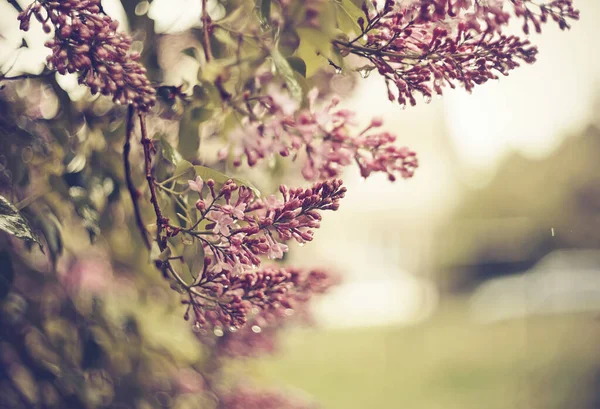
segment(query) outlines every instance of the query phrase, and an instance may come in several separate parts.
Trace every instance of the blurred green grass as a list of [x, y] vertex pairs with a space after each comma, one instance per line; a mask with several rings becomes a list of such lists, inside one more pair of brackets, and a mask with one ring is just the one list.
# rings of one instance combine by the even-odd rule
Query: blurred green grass
[[287, 333], [281, 353], [277, 356], [256, 362], [254, 369], [263, 380], [301, 388], [318, 399], [328, 409], [402, 408], [419, 409], [581, 409], [594, 407], [597, 403], [600, 374], [600, 320], [595, 314], [535, 317], [490, 324], [476, 324], [468, 319], [464, 302], [454, 302], [445, 306], [430, 320], [414, 326], [339, 330], [298, 329]]

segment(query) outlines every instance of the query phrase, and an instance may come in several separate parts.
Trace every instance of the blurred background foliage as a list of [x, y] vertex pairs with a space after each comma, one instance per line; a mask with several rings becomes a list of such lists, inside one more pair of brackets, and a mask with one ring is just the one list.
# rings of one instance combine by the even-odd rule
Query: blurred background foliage
[[591, 249], [600, 247], [600, 237], [597, 232], [600, 226], [600, 183], [598, 158], [600, 154], [600, 129], [595, 125], [590, 125], [582, 134], [569, 136], [552, 154], [540, 159], [529, 159], [518, 154], [513, 154], [502, 161], [495, 176], [485, 187], [468, 192], [450, 220], [440, 228], [439, 237], [444, 238], [436, 243], [434, 269], [439, 275], [440, 284], [448, 290], [455, 291], [469, 289], [487, 278], [521, 271], [531, 267], [543, 256], [556, 249]]

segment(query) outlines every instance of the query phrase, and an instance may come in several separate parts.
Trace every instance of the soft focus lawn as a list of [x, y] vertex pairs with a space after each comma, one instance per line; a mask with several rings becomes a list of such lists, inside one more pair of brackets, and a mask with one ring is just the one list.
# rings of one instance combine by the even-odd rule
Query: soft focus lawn
[[600, 322], [597, 315], [577, 315], [537, 317], [492, 324], [477, 324], [467, 320], [462, 303], [452, 303], [427, 322], [410, 327], [349, 330], [294, 330], [286, 337], [282, 351], [278, 356], [257, 362], [255, 369], [263, 379], [302, 388], [321, 401], [326, 409], [406, 408], [411, 409], [580, 409], [597, 407], [600, 388]]

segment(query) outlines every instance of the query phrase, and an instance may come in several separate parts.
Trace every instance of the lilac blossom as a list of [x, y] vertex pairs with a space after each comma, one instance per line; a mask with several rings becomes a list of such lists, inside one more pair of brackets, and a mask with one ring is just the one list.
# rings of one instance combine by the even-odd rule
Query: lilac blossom
[[455, 88], [458, 84], [470, 92], [474, 86], [509, 73], [523, 62], [535, 63], [538, 50], [528, 40], [501, 33], [513, 16], [523, 19], [523, 32], [529, 33], [531, 24], [538, 33], [543, 23], [553, 19], [563, 29], [568, 28], [568, 19], [579, 19], [579, 12], [573, 8], [572, 0], [556, 0], [537, 3], [529, 0], [421, 0], [406, 3], [387, 0], [380, 8], [375, 1], [372, 6], [363, 3], [364, 16], [358, 20], [362, 33], [349, 41], [335, 40], [334, 44], [344, 54], [354, 54], [369, 62], [358, 70], [366, 76], [372, 71], [377, 71], [385, 80], [388, 90], [388, 98], [404, 107], [408, 104], [416, 105], [415, 95], [420, 94], [426, 102], [430, 102], [433, 94], [442, 95], [444, 87]]
[[[304, 293], [310, 293], [310, 287], [302, 280], [300, 272], [269, 268], [256, 271], [263, 258], [281, 259], [288, 250], [287, 241], [294, 240], [303, 243], [313, 240], [313, 230], [320, 226], [321, 211], [337, 210], [346, 190], [339, 179], [316, 183], [310, 188], [291, 189], [280, 185], [281, 200], [274, 197], [263, 200], [255, 197], [251, 189], [229, 180], [218, 190], [215, 181], [209, 178], [206, 182], [208, 193], [198, 192], [200, 198], [196, 204], [199, 220], [190, 228], [175, 227], [168, 224], [164, 226], [170, 236], [186, 235], [201, 243], [204, 253], [202, 271], [191, 271], [195, 278], [188, 291], [186, 319], [193, 317], [195, 324], [221, 328], [242, 327], [247, 321], [253, 309], [264, 311], [280, 308], [291, 308], [293, 301], [288, 295], [293, 288], [301, 285]], [[197, 177], [193, 183], [198, 185], [204, 182]], [[293, 298], [298, 299], [305, 295], [294, 293]], [[315, 274], [309, 274], [309, 279], [314, 281]]]
[[197, 176], [195, 180], [188, 180], [188, 185], [190, 189], [191, 190], [200, 193], [202, 192], [203, 185], [203, 181], [201, 177]]
[[301, 153], [304, 159], [302, 174], [306, 180], [323, 180], [340, 176], [344, 168], [354, 163], [358, 164], [362, 176], [366, 178], [374, 172], [384, 172], [392, 182], [399, 176], [403, 178], [411, 178], [418, 165], [416, 154], [408, 148], [395, 146], [396, 138], [392, 133], [376, 131], [384, 124], [379, 118], [361, 131], [353, 130], [357, 127], [356, 114], [350, 110], [336, 108], [340, 101], [336, 97], [327, 105], [318, 108], [316, 103], [317, 93], [316, 89], [308, 94], [309, 107], [288, 115], [290, 102], [282, 91], [269, 86], [269, 95], [261, 99], [254, 109], [253, 117], [246, 117], [242, 128], [237, 128], [230, 134], [229, 145], [220, 152], [221, 159], [232, 156], [234, 165], [240, 166], [244, 154], [248, 165], [253, 166], [260, 160], [277, 155], [298, 157]]
[[140, 55], [130, 50], [132, 40], [127, 34], [118, 31], [118, 22], [103, 14], [100, 0], [70, 0], [64, 1], [38, 0], [28, 6], [18, 17], [21, 22], [21, 30], [28, 31], [32, 15], [41, 23], [46, 34], [54, 30], [54, 38], [45, 44], [53, 51], [48, 58], [48, 66], [61, 74], [77, 73], [80, 84], [87, 85], [93, 94], [99, 93], [112, 97], [116, 103], [132, 105], [141, 111], [147, 111], [156, 103], [155, 92], [146, 75], [146, 69], [138, 62]]
[[222, 337], [198, 334], [202, 342], [215, 348], [219, 356], [231, 358], [252, 358], [262, 354], [275, 352], [278, 348], [277, 335], [282, 328], [290, 322], [291, 317], [295, 323], [312, 323], [312, 316], [308, 307], [311, 299], [316, 295], [324, 293], [337, 283], [337, 278], [330, 273], [319, 269], [306, 271], [289, 268], [285, 270], [291, 274], [288, 283], [287, 291], [283, 302], [268, 304], [268, 308], [254, 308], [247, 324], [238, 330], [224, 332]]

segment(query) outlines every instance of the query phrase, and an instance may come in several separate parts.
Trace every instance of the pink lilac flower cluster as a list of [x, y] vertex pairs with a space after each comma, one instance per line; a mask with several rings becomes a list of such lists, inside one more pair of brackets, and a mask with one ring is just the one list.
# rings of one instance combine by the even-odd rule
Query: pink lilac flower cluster
[[[170, 226], [168, 230], [172, 236], [182, 232], [201, 241], [205, 254], [203, 266], [194, 283], [190, 288], [189, 298], [183, 302], [189, 305], [184, 318], [189, 319], [192, 312], [195, 324], [202, 327], [206, 324], [220, 328], [239, 328], [245, 324], [253, 308], [258, 308], [265, 317], [280, 308], [292, 308], [294, 300], [301, 299], [301, 294], [291, 295], [290, 290], [299, 286], [310, 292], [299, 272], [282, 269], [253, 270], [261, 264], [261, 256], [280, 260], [289, 247], [284, 243], [293, 239], [301, 244], [313, 240], [313, 229], [320, 227], [321, 212], [327, 210], [337, 210], [346, 190], [339, 179], [316, 183], [310, 188], [290, 189], [284, 186], [279, 187], [283, 201], [273, 196], [266, 199], [256, 199], [251, 189], [229, 180], [217, 191], [213, 180], [209, 179], [205, 184], [199, 177], [189, 183], [190, 189], [199, 195], [196, 205], [199, 215], [199, 222], [189, 230]], [[313, 280], [315, 273], [308, 277]]]
[[288, 393], [284, 394], [278, 391], [266, 390], [261, 390], [244, 384], [237, 386], [231, 390], [224, 393], [219, 394], [219, 398], [218, 409], [315, 409], [320, 406], [315, 403], [306, 401], [302, 399], [292, 396]]
[[88, 86], [93, 94], [99, 93], [112, 97], [116, 103], [131, 104], [141, 111], [147, 111], [155, 104], [156, 92], [146, 76], [146, 69], [138, 62], [140, 55], [130, 50], [132, 40], [128, 35], [117, 31], [118, 22], [103, 14], [100, 0], [72, 0], [62, 1], [38, 0], [29, 6], [19, 14], [20, 28], [26, 32], [29, 28], [32, 15], [42, 23], [43, 30], [49, 34], [54, 28], [54, 38], [46, 43], [53, 53], [48, 57], [48, 66], [61, 74], [77, 73], [80, 83]]
[[537, 33], [541, 32], [541, 25], [545, 23], [550, 19], [557, 23], [561, 29], [569, 28], [568, 19], [579, 19], [579, 11], [574, 8], [572, 0], [543, 0], [539, 1], [527, 0], [413, 0], [409, 7], [419, 11], [417, 23], [442, 21], [450, 17], [458, 17], [470, 27], [478, 32], [486, 31], [490, 32], [494, 31], [499, 32], [507, 25], [511, 17], [511, 13], [505, 10], [509, 8], [514, 16], [523, 20], [523, 31], [529, 34], [529, 23], [533, 25]]
[[536, 32], [540, 33], [542, 24], [547, 22], [549, 18], [558, 24], [561, 30], [570, 28], [567, 19], [578, 20], [580, 15], [578, 10], [574, 8], [572, 0], [553, 0], [546, 3], [539, 4], [530, 0], [511, 0], [511, 3], [514, 7], [514, 12], [516, 16], [523, 19], [523, 30], [526, 34], [529, 33], [529, 24], [532, 24]]
[[[410, 3], [398, 3], [393, 0], [387, 0], [381, 9], [374, 1], [373, 7], [363, 4], [364, 17], [358, 20], [362, 32], [358, 37], [348, 41], [335, 40], [336, 46], [346, 53], [351, 53], [368, 60], [369, 64], [360, 69], [368, 73], [376, 69], [385, 79], [388, 89], [388, 97], [405, 107], [407, 103], [416, 104], [415, 94], [421, 94], [426, 102], [430, 102], [433, 94], [442, 95], [444, 87], [455, 88], [457, 83], [469, 91], [476, 85], [498, 78], [498, 74], [506, 75], [522, 62], [531, 63], [535, 62], [538, 50], [527, 41], [515, 36], [502, 34], [502, 30], [508, 23], [511, 16], [503, 7], [504, 0], [421, 0]], [[524, 0], [510, 0], [514, 15], [524, 20], [524, 31], [529, 32], [529, 24], [533, 24], [537, 32], [541, 30], [540, 25], [550, 19], [557, 21], [561, 28], [568, 28], [567, 19], [578, 19], [579, 13], [573, 8], [571, 0], [557, 0], [539, 4]]]
[[[259, 306], [254, 306], [247, 324], [238, 330], [224, 332], [222, 337], [216, 338], [202, 333], [198, 335], [202, 342], [212, 346], [218, 355], [231, 358], [252, 357], [276, 351], [277, 347], [276, 336], [280, 329], [288, 323], [291, 316], [297, 321], [308, 322], [312, 319], [307, 305], [314, 295], [325, 293], [337, 280], [333, 279], [331, 274], [321, 270], [312, 270], [306, 271], [287, 267], [284, 272], [285, 286], [278, 285], [286, 291], [277, 297], [269, 296], [270, 300], [266, 303], [262, 302]], [[260, 274], [266, 272], [273, 277], [278, 277], [283, 269], [272, 267], [264, 270]]]
[[405, 147], [397, 147], [395, 143], [396, 137], [392, 133], [376, 130], [384, 124], [380, 118], [375, 119], [360, 132], [352, 133], [352, 128], [356, 127], [355, 113], [349, 110], [336, 108], [340, 100], [335, 98], [323, 108], [316, 108], [317, 90], [312, 90], [308, 96], [308, 108], [298, 111], [299, 105], [280, 89], [270, 86], [265, 97], [259, 99], [257, 103], [252, 109], [252, 114], [244, 119], [243, 126], [233, 131], [229, 136], [229, 145], [219, 153], [222, 160], [232, 155], [234, 165], [240, 166], [244, 154], [248, 164], [253, 167], [259, 160], [278, 154], [285, 157], [291, 155], [296, 157], [302, 153], [305, 157], [302, 172], [304, 178], [311, 181], [339, 177], [344, 167], [354, 163], [358, 164], [362, 176], [366, 178], [373, 172], [381, 172], [387, 174], [389, 179], [393, 181], [399, 176], [406, 178], [412, 177], [418, 164], [415, 152]]

